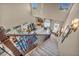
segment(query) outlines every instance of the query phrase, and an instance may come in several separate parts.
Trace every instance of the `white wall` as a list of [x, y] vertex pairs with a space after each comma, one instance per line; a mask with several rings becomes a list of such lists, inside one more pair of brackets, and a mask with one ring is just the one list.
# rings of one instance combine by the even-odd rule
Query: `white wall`
[[62, 11], [59, 9], [59, 5], [56, 3], [47, 3], [41, 4], [43, 3], [39, 4], [40, 6], [35, 10], [33, 10], [33, 14], [34, 16], [38, 16], [43, 18], [47, 18], [55, 20], [53, 21], [61, 22], [65, 21], [66, 18], [68, 14], [69, 9], [68, 11]]
[[27, 4], [22, 3], [14, 4], [15, 3], [11, 4], [3, 3], [5, 4], [0, 4], [0, 11], [1, 9], [0, 14], [0, 21], [2, 21], [1, 24], [5, 26], [7, 28], [9, 28], [16, 25], [22, 24], [26, 22], [31, 22], [35, 21], [34, 17], [31, 15], [31, 11], [30, 4], [26, 3]]
[[[63, 43], [59, 43], [60, 54], [63, 55], [69, 56], [69, 55], [73, 56], [71, 55], [75, 56], [75, 55], [79, 56], [79, 28], [76, 32], [72, 32], [68, 37], [68, 39], [67, 37]], [[71, 21], [75, 19], [75, 18], [79, 18], [79, 12], [78, 14], [79, 10], [79, 4], [74, 4], [71, 10], [67, 19], [65, 23], [65, 27], [71, 23]]]
[[[21, 3], [18, 4], [9, 4], [3, 3], [5, 4], [0, 4], [0, 24], [3, 25], [7, 28], [20, 24], [27, 22], [31, 22], [35, 21], [35, 20], [31, 13], [32, 13], [30, 6], [32, 4], [26, 3], [27, 4], [23, 3], [19, 4]], [[58, 4], [50, 3], [52, 4], [46, 3], [44, 4], [39, 4], [39, 8], [37, 10], [33, 10], [33, 15], [39, 17], [53, 19], [54, 21], [61, 22], [65, 21], [65, 19], [68, 13], [68, 11], [62, 12], [64, 11], [59, 10]]]
[[0, 19], [0, 26], [2, 22]]
[[1, 15], [2, 17], [2, 9], [0, 5], [0, 26], [2, 22], [1, 18], [2, 19]]

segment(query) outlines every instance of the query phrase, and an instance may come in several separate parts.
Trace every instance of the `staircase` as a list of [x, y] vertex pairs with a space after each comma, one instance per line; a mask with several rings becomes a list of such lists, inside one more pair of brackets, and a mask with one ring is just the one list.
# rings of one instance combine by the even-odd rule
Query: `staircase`
[[42, 44], [34, 49], [30, 52], [25, 55], [27, 56], [58, 56], [59, 54], [57, 42], [55, 39], [51, 38], [47, 40]]

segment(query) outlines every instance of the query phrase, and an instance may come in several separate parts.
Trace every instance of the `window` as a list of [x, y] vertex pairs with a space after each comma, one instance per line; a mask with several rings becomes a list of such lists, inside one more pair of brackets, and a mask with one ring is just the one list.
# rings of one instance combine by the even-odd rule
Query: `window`
[[31, 4], [32, 8], [33, 9], [37, 9], [38, 7], [38, 3], [33, 3]]
[[68, 10], [70, 8], [71, 4], [72, 3], [59, 3], [59, 9], [62, 10]]

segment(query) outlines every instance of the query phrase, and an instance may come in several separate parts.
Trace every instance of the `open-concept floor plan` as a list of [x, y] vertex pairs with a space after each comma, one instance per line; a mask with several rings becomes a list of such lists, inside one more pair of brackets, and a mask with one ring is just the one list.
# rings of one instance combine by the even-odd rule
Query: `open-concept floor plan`
[[79, 11], [79, 4], [77, 3], [0, 3], [0, 56], [79, 56], [79, 13], [78, 15]]

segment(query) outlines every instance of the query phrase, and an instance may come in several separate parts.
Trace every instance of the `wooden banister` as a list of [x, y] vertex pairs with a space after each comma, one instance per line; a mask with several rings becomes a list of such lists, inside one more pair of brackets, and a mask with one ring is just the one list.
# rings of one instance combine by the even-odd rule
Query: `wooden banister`
[[15, 36], [13, 37], [20, 36], [28, 36], [35, 35], [40, 36], [44, 35], [45, 36], [50, 34], [5, 34], [8, 36]]
[[10, 40], [6, 35], [4, 32], [4, 30], [0, 28], [0, 41], [12, 51], [15, 56], [19, 56], [22, 55], [19, 51], [13, 44]]

